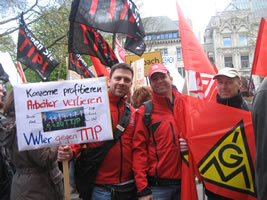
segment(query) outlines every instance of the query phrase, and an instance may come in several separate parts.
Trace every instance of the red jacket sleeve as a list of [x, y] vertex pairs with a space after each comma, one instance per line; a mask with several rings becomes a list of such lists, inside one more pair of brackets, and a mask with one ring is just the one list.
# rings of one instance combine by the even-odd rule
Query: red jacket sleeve
[[136, 116], [136, 126], [134, 135], [133, 140], [133, 169], [137, 188], [137, 192], [139, 193], [146, 189], [148, 185], [147, 179], [148, 169], [148, 155], [147, 146], [149, 142], [149, 134], [143, 120], [144, 112], [144, 106], [143, 106], [137, 111]]

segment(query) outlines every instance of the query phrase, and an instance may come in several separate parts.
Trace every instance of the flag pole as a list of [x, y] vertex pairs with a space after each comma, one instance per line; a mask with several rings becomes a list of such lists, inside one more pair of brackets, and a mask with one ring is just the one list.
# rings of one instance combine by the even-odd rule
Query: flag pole
[[63, 160], [62, 163], [63, 163], [63, 167], [64, 181], [64, 188], [65, 200], [70, 200], [70, 190], [69, 175], [69, 167], [68, 160]]
[[112, 42], [112, 49], [114, 53], [115, 47], [115, 43], [116, 37], [116, 33], [113, 33]]
[[69, 71], [68, 67], [69, 61], [67, 56], [66, 58], [66, 79], [69, 80], [70, 80]]
[[252, 74], [251, 72], [250, 77], [248, 87], [248, 92], [250, 92], [250, 86], [252, 82]]

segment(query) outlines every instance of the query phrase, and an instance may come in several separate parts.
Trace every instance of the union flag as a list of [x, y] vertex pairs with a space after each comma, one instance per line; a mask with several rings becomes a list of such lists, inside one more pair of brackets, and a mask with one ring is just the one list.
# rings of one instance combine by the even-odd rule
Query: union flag
[[[189, 96], [184, 96], [176, 101], [174, 109], [175, 117], [179, 127], [181, 127], [181, 131], [189, 146], [189, 152], [191, 152], [195, 169], [197, 169], [207, 189], [212, 192], [231, 199], [240, 200], [256, 200], [254, 153], [255, 155], [255, 142], [252, 124], [251, 113], [246, 111], [223, 105], [212, 102], [205, 101], [200, 99]], [[181, 185], [186, 189], [190, 191], [191, 187]], [[183, 108], [183, 115], [176, 114], [181, 112]]]

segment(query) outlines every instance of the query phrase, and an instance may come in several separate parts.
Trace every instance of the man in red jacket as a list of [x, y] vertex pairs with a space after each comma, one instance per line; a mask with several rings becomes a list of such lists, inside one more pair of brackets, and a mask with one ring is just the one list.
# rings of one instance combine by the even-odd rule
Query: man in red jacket
[[173, 111], [174, 102], [176, 98], [180, 98], [181, 94], [177, 90], [172, 87], [172, 78], [167, 68], [162, 64], [153, 64], [149, 70], [148, 75], [151, 87], [153, 91], [152, 96], [153, 109], [151, 117], [151, 122], [148, 128], [145, 126], [144, 119], [145, 110], [144, 105], [140, 107], [136, 114], [136, 127], [133, 142], [133, 168], [137, 189], [137, 195], [139, 200], [155, 200], [159, 199], [170, 200], [176, 200], [180, 199], [181, 181], [181, 151], [187, 151], [187, 144], [184, 139], [179, 138], [179, 129], [175, 122]]
[[[98, 169], [94, 184], [96, 185], [93, 189], [91, 199], [94, 200], [107, 200], [114, 199], [114, 191], [127, 187], [127, 185], [134, 185], [134, 179], [132, 169], [132, 139], [135, 127], [135, 109], [131, 108], [131, 115], [129, 123], [123, 134], [108, 152], [99, 169]], [[124, 110], [127, 98], [127, 94], [129, 91], [132, 84], [133, 75], [133, 71], [131, 67], [124, 63], [119, 63], [112, 67], [110, 74], [109, 85], [110, 83], [109, 96], [110, 108], [113, 127], [117, 125], [120, 118]], [[58, 158], [61, 160], [69, 160], [78, 156], [83, 144], [78, 144], [69, 146], [59, 147], [58, 154]], [[103, 142], [93, 143], [87, 144], [88, 147], [94, 147], [99, 145]], [[126, 200], [134, 199], [134, 195], [130, 195], [122, 198]], [[120, 200], [120, 197], [115, 197], [115, 199]]]

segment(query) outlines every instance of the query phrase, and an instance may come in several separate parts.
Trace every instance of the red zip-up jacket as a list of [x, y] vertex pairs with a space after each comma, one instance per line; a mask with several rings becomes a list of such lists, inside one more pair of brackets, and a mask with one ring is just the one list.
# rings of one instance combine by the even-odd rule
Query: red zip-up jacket
[[[136, 127], [133, 142], [133, 170], [138, 191], [138, 196], [142, 196], [152, 193], [148, 188], [148, 176], [152, 178], [155, 182], [154, 185], [161, 185], [164, 181], [166, 184], [179, 183], [181, 176], [181, 155], [178, 137], [179, 131], [174, 119], [173, 110], [170, 100], [165, 97], [159, 96], [153, 92], [152, 96], [153, 110], [151, 118], [151, 122], [149, 127], [150, 133], [148, 131], [144, 123], [144, 115], [145, 109], [142, 105], [136, 113]], [[180, 97], [180, 93], [177, 90], [173, 89], [173, 95], [175, 99]]]
[[[131, 111], [131, 117], [128, 126], [125, 131], [121, 137], [116, 143], [109, 151], [98, 170], [97, 175], [95, 180], [95, 184], [117, 184], [126, 182], [130, 180], [134, 179], [132, 169], [132, 140], [134, 132], [135, 126], [135, 110], [132, 106]], [[116, 126], [123, 112], [125, 107], [125, 103], [127, 98], [122, 98], [115, 96], [109, 92], [109, 96], [110, 108], [112, 120], [113, 127]], [[86, 145], [82, 144], [78, 144], [76, 145], [72, 145], [72, 149], [76, 158], [79, 154], [80, 150]], [[104, 143], [102, 142], [98, 142], [96, 143], [85, 144], [91, 147], [97, 146]]]

